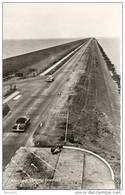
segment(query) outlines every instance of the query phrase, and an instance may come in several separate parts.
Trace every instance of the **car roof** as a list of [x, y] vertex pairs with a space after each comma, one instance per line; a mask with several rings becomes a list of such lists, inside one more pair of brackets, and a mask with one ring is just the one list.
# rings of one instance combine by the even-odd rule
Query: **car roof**
[[21, 117], [17, 117], [20, 118], [30, 118], [26, 116], [19, 116]]
[[25, 116], [26, 117], [22, 116], [20, 117], [15, 121], [17, 122], [22, 121], [20, 120], [26, 121], [28, 118]]

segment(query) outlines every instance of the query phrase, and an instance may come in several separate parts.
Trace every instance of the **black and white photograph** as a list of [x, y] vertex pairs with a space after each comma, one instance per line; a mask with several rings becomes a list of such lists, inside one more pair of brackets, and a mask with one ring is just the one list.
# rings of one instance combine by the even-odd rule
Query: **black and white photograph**
[[122, 10], [123, 2], [28, 2], [2, 2], [2, 114], [2, 190], [11, 190], [16, 191], [25, 190], [57, 190], [83, 190], [122, 190], [122, 124], [121, 120], [122, 116], [122, 33]]

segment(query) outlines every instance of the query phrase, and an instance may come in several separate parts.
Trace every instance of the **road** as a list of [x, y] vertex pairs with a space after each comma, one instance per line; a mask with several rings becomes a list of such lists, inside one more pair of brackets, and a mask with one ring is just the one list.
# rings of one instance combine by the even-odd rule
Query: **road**
[[[11, 109], [11, 114], [3, 120], [3, 170], [10, 161], [12, 157], [15, 153], [21, 146], [25, 146], [27, 142], [30, 137], [35, 131], [40, 123], [43, 119], [43, 115], [45, 121], [45, 116], [47, 116], [49, 112], [49, 110], [58, 97], [58, 92], [60, 92], [62, 87], [65, 83], [69, 76], [72, 69], [80, 59], [84, 52], [91, 42], [91, 38], [78, 52], [74, 55], [57, 71], [54, 74], [55, 79], [53, 83], [46, 83], [44, 77], [39, 80], [34, 80], [26, 83], [26, 82], [22, 83], [17, 86], [20, 90], [22, 95], [18, 100], [14, 101], [15, 100], [10, 100], [8, 103]], [[12, 127], [14, 124], [16, 119], [21, 116], [25, 115], [25, 114], [29, 115], [31, 119], [31, 124], [30, 126], [25, 133], [16, 133], [12, 132]]]

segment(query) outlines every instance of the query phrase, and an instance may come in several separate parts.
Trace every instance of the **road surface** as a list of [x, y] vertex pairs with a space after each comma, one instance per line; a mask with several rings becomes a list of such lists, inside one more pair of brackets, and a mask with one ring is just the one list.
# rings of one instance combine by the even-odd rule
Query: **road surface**
[[[58, 97], [58, 93], [61, 89], [61, 88], [65, 83], [69, 76], [72, 69], [80, 59], [91, 42], [91, 38], [77, 53], [73, 56], [57, 71], [54, 74], [55, 79], [53, 83], [46, 83], [44, 77], [39, 80], [34, 80], [29, 82], [25, 82], [18, 85], [18, 89], [20, 88], [21, 95], [22, 95], [19, 99], [15, 100], [11, 99], [8, 103], [11, 109], [11, 114], [10, 114], [4, 119], [3, 120], [3, 170], [5, 167], [10, 161], [12, 157], [15, 153], [21, 146], [25, 146], [29, 138], [35, 131], [42, 120], [43, 114], [45, 119], [49, 112], [49, 110]], [[31, 124], [30, 126], [25, 133], [16, 133], [12, 132], [12, 128], [17, 118], [27, 114], [31, 119]]]

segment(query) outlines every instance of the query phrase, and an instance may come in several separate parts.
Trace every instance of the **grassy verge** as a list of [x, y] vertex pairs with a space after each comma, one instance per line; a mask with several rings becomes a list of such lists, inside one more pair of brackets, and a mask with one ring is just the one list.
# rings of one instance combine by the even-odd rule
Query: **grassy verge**
[[[105, 84], [105, 79], [103, 76], [102, 67], [101, 67], [97, 57], [93, 61], [91, 55], [94, 51], [90, 47], [84, 58], [79, 61], [72, 77], [69, 78], [70, 87], [68, 89], [68, 85], [67, 83], [63, 92], [66, 98], [62, 97], [64, 100], [62, 109], [57, 109], [51, 113], [51, 118], [45, 130], [38, 129], [34, 136], [34, 142], [35, 146], [40, 147], [52, 146], [58, 143], [65, 144], [66, 121], [67, 111], [69, 112], [68, 127], [66, 142], [67, 145], [72, 145], [90, 150], [98, 154], [102, 157], [107, 160], [113, 169], [115, 176], [115, 180], [116, 188], [119, 189], [120, 187], [120, 155], [119, 146], [115, 132], [119, 130], [117, 128], [113, 122], [114, 118], [113, 117], [115, 113], [111, 110], [111, 104], [107, 92], [107, 87]], [[78, 78], [76, 81], [74, 76], [78, 74]], [[61, 97], [57, 103], [57, 105], [60, 105]], [[75, 80], [74, 86], [71, 81]], [[112, 96], [112, 91], [114, 90], [113, 87], [110, 95]], [[79, 68], [79, 73], [77, 72]], [[71, 92], [70, 88], [72, 88]]]

